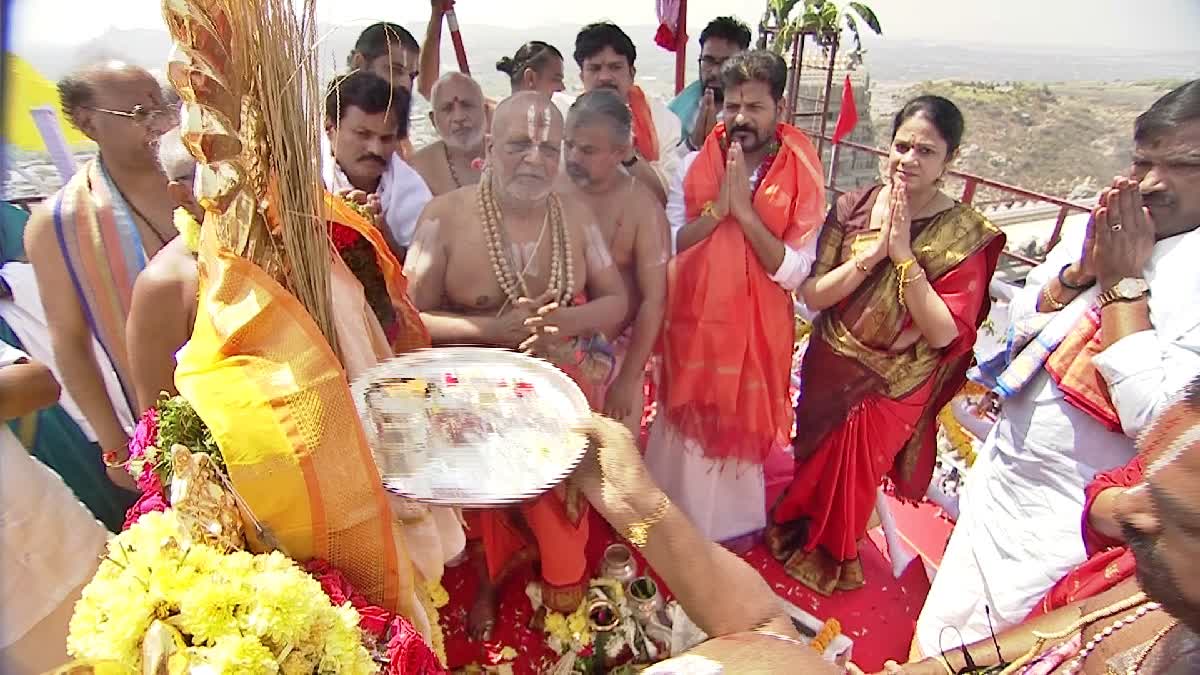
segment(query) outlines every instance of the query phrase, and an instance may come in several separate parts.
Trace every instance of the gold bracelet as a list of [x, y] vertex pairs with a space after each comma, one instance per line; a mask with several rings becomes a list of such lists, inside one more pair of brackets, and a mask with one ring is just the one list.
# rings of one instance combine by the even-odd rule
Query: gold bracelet
[[626, 538], [639, 549], [643, 549], [647, 545], [650, 531], [654, 526], [664, 519], [671, 505], [670, 499], [664, 493], [654, 512], [646, 519], [636, 522], [629, 526]]
[[925, 274], [924, 270], [918, 267], [918, 273], [910, 278], [907, 276], [909, 267], [910, 268], [917, 264], [916, 258], [911, 258], [895, 265], [898, 279], [898, 300], [900, 305], [904, 307], [905, 301], [905, 286], [922, 278]]
[[[654, 526], [664, 519], [671, 505], [669, 497], [664, 493], [660, 493], [660, 500], [652, 513], [644, 519], [632, 523], [623, 534], [626, 539], [640, 549], [647, 545], [650, 531]], [[609, 453], [606, 448], [600, 447], [597, 459], [600, 472], [601, 488], [607, 502], [609, 492], [619, 500], [629, 503], [629, 498], [638, 491], [630, 489], [629, 485], [621, 484], [606, 466], [609, 462]]]
[[1052, 311], [1061, 311], [1066, 305], [1053, 296], [1051, 289], [1051, 285], [1048, 281], [1044, 286], [1041, 295], [1046, 304], [1050, 309]]

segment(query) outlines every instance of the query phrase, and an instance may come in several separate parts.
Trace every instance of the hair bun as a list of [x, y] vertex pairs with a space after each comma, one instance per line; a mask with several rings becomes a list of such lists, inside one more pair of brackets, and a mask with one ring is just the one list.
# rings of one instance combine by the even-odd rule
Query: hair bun
[[496, 62], [496, 69], [501, 72], [511, 76], [514, 75], [515, 69], [515, 64], [512, 58], [508, 56], [504, 56]]

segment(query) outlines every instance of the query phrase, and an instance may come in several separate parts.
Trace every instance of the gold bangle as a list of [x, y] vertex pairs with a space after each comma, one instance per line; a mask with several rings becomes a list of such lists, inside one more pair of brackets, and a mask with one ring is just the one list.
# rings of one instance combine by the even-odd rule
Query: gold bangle
[[654, 526], [664, 519], [671, 505], [670, 499], [663, 493], [658, 505], [653, 513], [645, 519], [634, 523], [630, 525], [626, 534], [626, 539], [639, 549], [643, 549], [647, 545], [650, 531]]
[[1061, 311], [1066, 305], [1057, 299], [1053, 294], [1051, 290], [1051, 285], [1049, 282], [1044, 285], [1041, 295], [1044, 300], [1051, 311]]
[[904, 307], [905, 301], [905, 287], [910, 283], [917, 281], [925, 275], [925, 271], [918, 266], [918, 272], [910, 278], [908, 276], [908, 269], [918, 264], [916, 258], [911, 258], [895, 265], [898, 281], [898, 300], [900, 305]]

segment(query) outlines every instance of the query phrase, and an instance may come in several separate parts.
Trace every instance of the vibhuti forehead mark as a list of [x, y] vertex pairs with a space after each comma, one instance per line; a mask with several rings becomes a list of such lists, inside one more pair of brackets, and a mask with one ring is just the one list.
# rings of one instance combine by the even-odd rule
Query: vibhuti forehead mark
[[544, 107], [539, 117], [536, 104], [531, 104], [527, 111], [527, 116], [528, 134], [531, 141], [536, 144], [544, 143], [548, 141], [552, 122], [551, 112], [549, 107]]

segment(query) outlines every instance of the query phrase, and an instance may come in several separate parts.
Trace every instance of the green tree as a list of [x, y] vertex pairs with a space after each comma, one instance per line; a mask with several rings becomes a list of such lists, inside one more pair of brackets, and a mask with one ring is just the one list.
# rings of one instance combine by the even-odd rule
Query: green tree
[[[812, 35], [816, 42], [826, 49], [840, 45], [843, 31], [849, 32], [856, 46], [850, 55], [853, 60], [863, 52], [859, 25], [860, 21], [877, 35], [883, 34], [876, 14], [871, 8], [861, 2], [848, 2], [844, 9], [832, 0], [768, 0], [768, 14], [779, 28], [771, 48], [782, 55], [790, 48], [797, 37], [803, 34]], [[798, 17], [791, 16], [797, 7], [803, 7]]]

